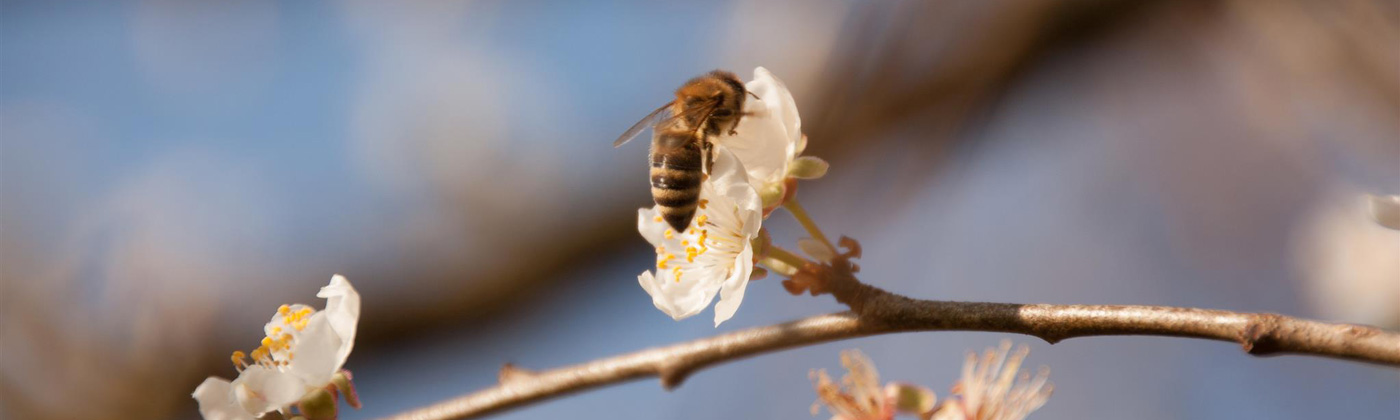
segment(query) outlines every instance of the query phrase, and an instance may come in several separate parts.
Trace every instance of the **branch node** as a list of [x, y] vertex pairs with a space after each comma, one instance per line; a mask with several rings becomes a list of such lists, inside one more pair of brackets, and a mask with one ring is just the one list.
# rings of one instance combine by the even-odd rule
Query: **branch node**
[[518, 367], [511, 363], [507, 363], [503, 365], [498, 373], [498, 382], [505, 385], [530, 379], [536, 376], [535, 372], [530, 370]]
[[1279, 348], [1275, 335], [1285, 317], [1281, 315], [1268, 313], [1262, 313], [1251, 316], [1241, 338], [1241, 344], [1245, 352], [1249, 354], [1259, 356], [1271, 354], [1277, 352]]
[[687, 378], [691, 370], [676, 363], [664, 363], [658, 370], [658, 376], [664, 389], [670, 391], [680, 386]]

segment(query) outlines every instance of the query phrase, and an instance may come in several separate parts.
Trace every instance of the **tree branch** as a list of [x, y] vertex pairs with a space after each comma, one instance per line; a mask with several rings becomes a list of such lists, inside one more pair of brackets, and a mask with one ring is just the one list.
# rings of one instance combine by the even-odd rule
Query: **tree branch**
[[880, 334], [921, 331], [979, 331], [1017, 333], [1038, 337], [1052, 343], [1074, 337], [1120, 335], [1143, 335], [1199, 338], [1239, 343], [1251, 355], [1306, 354], [1400, 367], [1400, 333], [1364, 326], [1318, 322], [1271, 314], [1154, 306], [1020, 304], [932, 301], [907, 298], [856, 282], [857, 291], [841, 291], [863, 295], [863, 305], [854, 312], [828, 314], [777, 325], [754, 328], [698, 340], [649, 349], [542, 372], [530, 372], [507, 366], [500, 385], [395, 416], [390, 419], [442, 420], [475, 417], [589, 389], [654, 376], [668, 389], [679, 386], [690, 373], [717, 364], [775, 351], [831, 341]]

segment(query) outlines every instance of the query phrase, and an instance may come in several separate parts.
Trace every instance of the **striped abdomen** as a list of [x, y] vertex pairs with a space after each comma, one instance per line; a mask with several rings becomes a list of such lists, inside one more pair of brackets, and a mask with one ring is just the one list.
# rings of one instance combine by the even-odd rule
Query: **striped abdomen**
[[650, 158], [651, 165], [650, 174], [651, 190], [654, 200], [663, 219], [679, 233], [685, 231], [695, 213], [701, 190], [700, 186], [703, 179], [703, 156], [700, 143], [691, 132], [683, 130], [672, 131], [658, 130], [652, 144]]

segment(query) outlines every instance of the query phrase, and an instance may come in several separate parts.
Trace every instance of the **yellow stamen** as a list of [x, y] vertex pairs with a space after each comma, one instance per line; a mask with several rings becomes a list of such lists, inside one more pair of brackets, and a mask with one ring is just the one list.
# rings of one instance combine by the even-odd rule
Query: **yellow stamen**
[[672, 239], [674, 235], [674, 231], [670, 229], [666, 229], [664, 233], [664, 237], [667, 239]]
[[708, 216], [703, 214], [699, 215], [696, 219], [696, 225], [699, 226], [703, 226], [708, 220]]
[[278, 314], [283, 316], [287, 315], [290, 311], [290, 306], [285, 304], [282, 304], [278, 309]]
[[701, 247], [699, 253], [702, 254], [706, 252], [709, 249], [707, 241], [708, 239], [708, 230], [701, 230], [701, 231], [698, 243]]
[[[699, 202], [698, 207], [701, 209], [705, 209], [709, 201], [708, 199], [700, 199]], [[658, 221], [660, 221], [659, 219], [658, 217]]]
[[245, 366], [245, 362], [244, 360], [246, 355], [241, 351], [234, 351], [231, 356], [231, 360], [236, 369], [240, 371], [242, 370], [243, 366]]

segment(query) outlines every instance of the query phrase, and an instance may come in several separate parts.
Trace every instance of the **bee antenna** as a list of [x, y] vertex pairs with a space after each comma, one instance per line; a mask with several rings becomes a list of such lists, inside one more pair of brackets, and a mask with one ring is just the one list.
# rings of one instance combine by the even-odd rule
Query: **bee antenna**
[[746, 93], [756, 99], [761, 100], [762, 100], [759, 96], [755, 94], [751, 91], [747, 91], [746, 89]]

